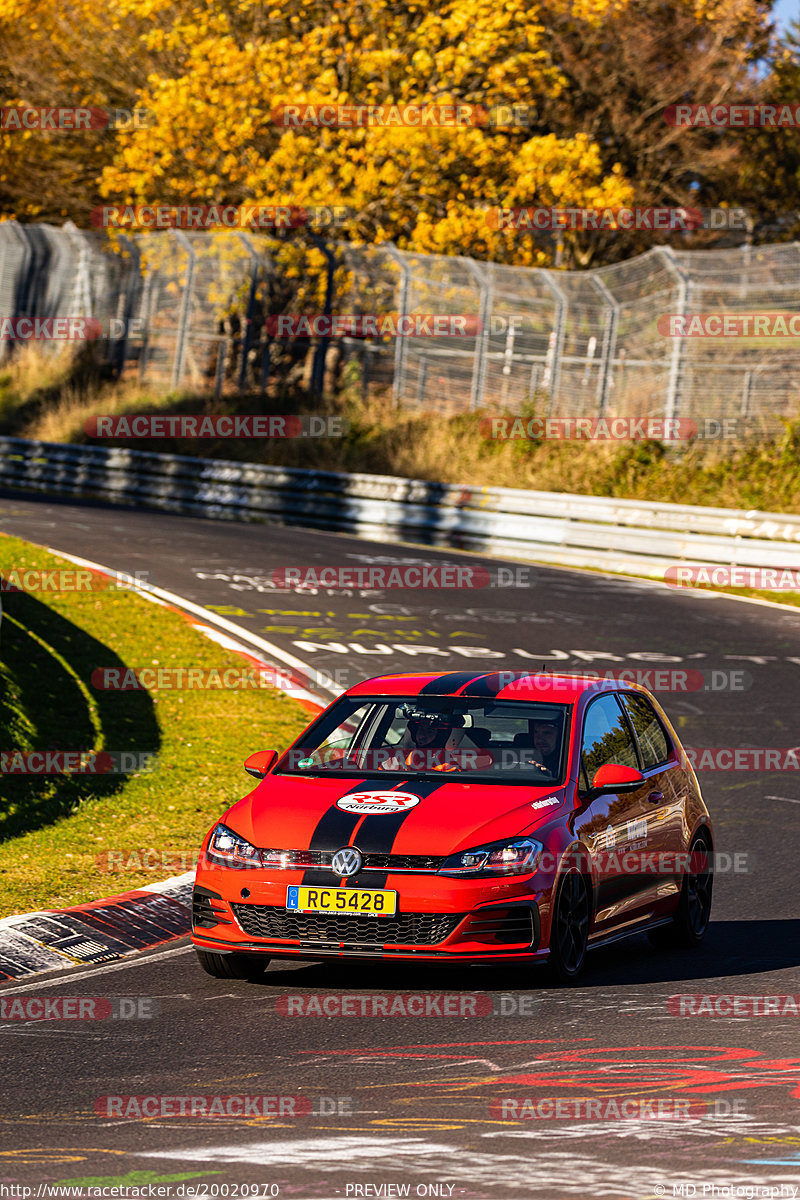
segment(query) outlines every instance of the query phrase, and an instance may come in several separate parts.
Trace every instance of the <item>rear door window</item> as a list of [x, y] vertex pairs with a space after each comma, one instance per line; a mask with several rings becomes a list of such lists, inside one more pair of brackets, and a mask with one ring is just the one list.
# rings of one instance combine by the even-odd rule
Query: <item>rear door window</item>
[[620, 697], [636, 733], [642, 754], [645, 770], [651, 769], [665, 763], [669, 756], [670, 748], [666, 734], [653, 707], [646, 697], [637, 694], [625, 693]]

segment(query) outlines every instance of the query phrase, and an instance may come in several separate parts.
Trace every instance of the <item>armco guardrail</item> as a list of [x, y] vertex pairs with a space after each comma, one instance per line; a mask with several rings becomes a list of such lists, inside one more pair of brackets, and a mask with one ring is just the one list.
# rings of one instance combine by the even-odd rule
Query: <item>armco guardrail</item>
[[0, 486], [94, 499], [222, 519], [276, 521], [391, 540], [457, 547], [547, 563], [607, 568], [656, 578], [669, 566], [681, 561], [761, 567], [800, 567], [800, 516], [499, 488], [479, 488], [376, 475], [335, 473], [186, 457], [115, 448], [34, 442], [0, 437]]

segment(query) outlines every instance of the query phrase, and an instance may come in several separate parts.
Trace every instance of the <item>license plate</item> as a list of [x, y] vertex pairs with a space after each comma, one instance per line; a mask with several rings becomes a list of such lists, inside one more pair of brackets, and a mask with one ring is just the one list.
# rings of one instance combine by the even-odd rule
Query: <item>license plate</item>
[[397, 906], [397, 892], [385, 890], [367, 890], [327, 887], [290, 886], [287, 890], [286, 906], [288, 910], [338, 913], [344, 915], [359, 915], [392, 916], [396, 914]]

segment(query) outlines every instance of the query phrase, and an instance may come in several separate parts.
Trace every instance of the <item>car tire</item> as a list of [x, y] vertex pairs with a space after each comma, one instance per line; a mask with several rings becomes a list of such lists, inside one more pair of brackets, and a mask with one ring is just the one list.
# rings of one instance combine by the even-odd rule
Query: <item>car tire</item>
[[[704, 870], [688, 871], [684, 874], [678, 905], [671, 924], [652, 930], [648, 935], [652, 944], [658, 947], [667, 946], [696, 947], [702, 942], [709, 924], [713, 885], [713, 865], [710, 861]], [[701, 832], [693, 840], [690, 850], [690, 867], [696, 854], [712, 857], [712, 849], [707, 835]]]
[[563, 874], [558, 884], [554, 903], [550, 937], [548, 968], [551, 981], [562, 984], [569, 984], [575, 981], [581, 973], [587, 952], [590, 917], [590, 891], [585, 877], [575, 866], [571, 866]]
[[219, 979], [236, 979], [257, 980], [262, 976], [270, 960], [261, 956], [234, 953], [220, 954], [196, 949], [197, 958], [201, 967], [207, 974]]

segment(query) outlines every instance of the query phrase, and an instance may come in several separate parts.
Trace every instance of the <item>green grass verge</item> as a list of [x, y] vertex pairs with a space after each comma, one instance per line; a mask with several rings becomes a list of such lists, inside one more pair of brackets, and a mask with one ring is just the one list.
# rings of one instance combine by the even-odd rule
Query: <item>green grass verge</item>
[[[208, 826], [227, 806], [251, 789], [242, 761], [254, 749], [286, 747], [309, 722], [309, 714], [297, 702], [272, 689], [99, 692], [91, 685], [92, 672], [99, 667], [196, 667], [221, 670], [242, 665], [242, 659], [199, 634], [178, 614], [128, 591], [5, 593], [0, 639], [0, 751], [51, 750], [155, 752], [155, 769], [127, 775], [0, 775], [0, 916], [33, 909], [70, 906], [156, 881], [171, 873], [154, 865], [170, 855], [188, 862]], [[18, 567], [49, 569], [72, 565], [16, 538], [0, 536], [0, 570]], [[113, 851], [123, 851], [124, 870], [98, 867]], [[138, 861], [148, 849], [153, 869], [128, 869]]]

